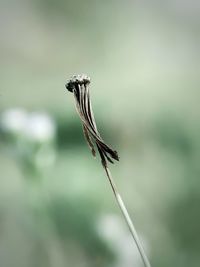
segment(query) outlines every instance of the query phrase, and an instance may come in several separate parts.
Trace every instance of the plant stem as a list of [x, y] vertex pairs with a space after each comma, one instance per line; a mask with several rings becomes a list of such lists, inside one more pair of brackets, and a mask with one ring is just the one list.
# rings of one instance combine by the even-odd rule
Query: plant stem
[[108, 167], [105, 167], [105, 170], [111, 186], [117, 202], [119, 206], [127, 224], [129, 228], [131, 234], [135, 242], [140, 254], [145, 267], [151, 267], [150, 263], [146, 255], [139, 238], [136, 230], [130, 217], [128, 212], [120, 195], [118, 192], [117, 188], [109, 170]]

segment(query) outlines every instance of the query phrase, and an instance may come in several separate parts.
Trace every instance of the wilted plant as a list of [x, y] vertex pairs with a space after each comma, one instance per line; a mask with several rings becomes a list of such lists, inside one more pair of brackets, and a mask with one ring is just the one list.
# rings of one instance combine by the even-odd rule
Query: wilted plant
[[150, 263], [145, 253], [131, 219], [120, 195], [115, 184], [108, 167], [108, 162], [113, 163], [113, 160], [119, 160], [118, 153], [106, 144], [105, 143], [98, 132], [92, 109], [90, 98], [89, 90], [90, 78], [84, 74], [82, 75], [74, 75], [66, 84], [66, 89], [73, 93], [75, 98], [76, 108], [81, 120], [85, 137], [89, 147], [94, 157], [96, 154], [93, 142], [94, 141], [96, 145], [101, 159], [102, 165], [105, 170], [117, 202], [120, 208], [128, 226], [132, 236], [134, 239], [139, 251], [142, 258], [143, 262], [146, 267], [150, 267]]

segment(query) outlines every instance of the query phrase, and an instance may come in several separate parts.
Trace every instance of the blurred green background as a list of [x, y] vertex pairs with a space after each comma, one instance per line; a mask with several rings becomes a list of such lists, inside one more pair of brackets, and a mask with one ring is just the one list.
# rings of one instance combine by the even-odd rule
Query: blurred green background
[[140, 258], [118, 209], [98, 158], [93, 159], [83, 137], [80, 121], [75, 111], [73, 95], [64, 88], [67, 79], [73, 74], [86, 73], [91, 77], [91, 94], [94, 112], [99, 130], [106, 142], [119, 151], [120, 162], [110, 168], [141, 238], [153, 267], [181, 266], [200, 267], [200, 135], [199, 79], [200, 75], [199, 52], [200, 40], [199, 35], [200, 5], [198, 0], [139, 1], [121, 0], [84, 1], [78, 0], [0, 0], [0, 137], [0, 267], [54, 267], [75, 266], [120, 267], [143, 266]]

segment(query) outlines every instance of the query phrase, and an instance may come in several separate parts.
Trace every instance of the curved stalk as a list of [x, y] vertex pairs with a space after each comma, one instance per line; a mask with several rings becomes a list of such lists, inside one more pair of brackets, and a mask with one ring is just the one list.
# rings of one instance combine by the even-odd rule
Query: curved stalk
[[123, 201], [118, 191], [115, 183], [113, 179], [110, 170], [107, 168], [109, 167], [105, 167], [106, 174], [110, 183], [112, 190], [115, 196], [115, 198], [121, 211], [128, 226], [131, 234], [135, 242], [140, 254], [143, 261], [145, 267], [151, 267], [150, 263], [146, 255], [142, 245], [139, 238], [136, 230], [131, 219]]

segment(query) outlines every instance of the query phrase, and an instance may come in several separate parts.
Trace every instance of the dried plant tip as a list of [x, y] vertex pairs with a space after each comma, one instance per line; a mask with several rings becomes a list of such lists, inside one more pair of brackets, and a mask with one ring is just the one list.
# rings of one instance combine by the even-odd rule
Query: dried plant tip
[[119, 158], [117, 152], [107, 145], [103, 140], [98, 132], [92, 109], [90, 98], [89, 89], [90, 79], [87, 75], [84, 74], [80, 75], [75, 75], [67, 82], [66, 87], [69, 91], [74, 93], [77, 111], [81, 119], [83, 126], [83, 130], [85, 138], [90, 149], [94, 157], [95, 155], [95, 151], [93, 141], [95, 142], [101, 159], [102, 164], [105, 168], [107, 166], [107, 162], [114, 163], [112, 159], [117, 160], [118, 162]]
[[89, 84], [90, 84], [90, 77], [86, 76], [88, 75], [82, 74], [80, 75], [73, 75], [68, 81], [65, 86], [68, 91], [73, 92], [74, 89], [79, 85], [85, 85], [85, 86]]

